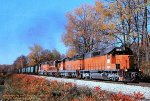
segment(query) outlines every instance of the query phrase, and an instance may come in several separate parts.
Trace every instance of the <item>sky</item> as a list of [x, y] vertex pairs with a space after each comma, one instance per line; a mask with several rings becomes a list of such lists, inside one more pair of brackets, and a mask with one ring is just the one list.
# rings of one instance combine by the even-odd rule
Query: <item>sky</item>
[[63, 54], [65, 54], [67, 49], [64, 45], [61, 39], [62, 34], [65, 32], [65, 24], [67, 24], [66, 16], [65, 16], [67, 12], [72, 11], [77, 7], [78, 7], [83, 4], [86, 3], [94, 4], [94, 0], [0, 0], [0, 47], [1, 45], [0, 52], [0, 64], [12, 64], [17, 57], [21, 55], [28, 55], [30, 51], [28, 47], [32, 47], [34, 44], [38, 44], [42, 46], [43, 48], [48, 49], [56, 49]]

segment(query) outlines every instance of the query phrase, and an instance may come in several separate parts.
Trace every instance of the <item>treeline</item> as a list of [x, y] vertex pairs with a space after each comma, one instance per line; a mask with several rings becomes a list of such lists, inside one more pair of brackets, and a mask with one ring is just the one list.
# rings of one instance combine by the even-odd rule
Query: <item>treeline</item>
[[9, 65], [3, 64], [4, 65], [0, 65], [0, 73], [5, 73], [10, 72], [14, 69], [13, 65]]
[[55, 49], [51, 50], [47, 49], [43, 49], [40, 45], [35, 44], [34, 46], [29, 48], [30, 49], [30, 53], [26, 56], [24, 55], [20, 55], [22, 56], [17, 57], [13, 64], [9, 65], [0, 65], [0, 73], [7, 73], [16, 72], [16, 70], [20, 68], [24, 68], [28, 66], [32, 67], [33, 66], [37, 66], [41, 63], [51, 61], [58, 60], [65, 57], [65, 56], [61, 54]]
[[61, 55], [58, 51], [54, 49], [54, 50], [43, 49], [40, 45], [35, 45], [32, 47], [30, 47], [30, 53], [26, 56], [23, 55], [18, 57], [15, 61], [14, 60], [13, 66], [16, 71], [18, 68], [23, 68], [29, 66], [34, 66], [38, 65], [43, 62], [52, 61], [56, 60], [61, 59], [61, 57], [64, 55]]
[[149, 72], [146, 74], [150, 74], [150, 35], [148, 31], [148, 24], [150, 24], [150, 1], [148, 0], [110, 0], [104, 1], [102, 2], [97, 0], [94, 5], [87, 4], [83, 4], [82, 6], [77, 8], [70, 12], [66, 15], [68, 22], [65, 26], [66, 30], [62, 37], [64, 44], [69, 47], [68, 53], [67, 55], [71, 57], [72, 56], [76, 54], [81, 54], [101, 49], [103, 49], [109, 46], [118, 45], [131, 48], [133, 50], [135, 59], [135, 63], [146, 72]]

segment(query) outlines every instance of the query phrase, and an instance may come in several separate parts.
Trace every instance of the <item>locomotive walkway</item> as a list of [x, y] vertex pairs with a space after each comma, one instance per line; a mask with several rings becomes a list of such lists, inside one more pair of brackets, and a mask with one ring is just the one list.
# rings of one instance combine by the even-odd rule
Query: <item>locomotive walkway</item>
[[61, 78], [52, 77], [40, 76], [40, 77], [44, 78], [49, 81], [53, 80], [57, 80], [59, 82], [70, 82], [76, 84], [78, 86], [86, 86], [90, 88], [97, 87], [97, 86], [101, 87], [102, 90], [105, 90], [111, 92], [118, 93], [120, 91], [124, 94], [129, 95], [133, 95], [136, 91], [136, 93], [140, 92], [140, 93], [144, 94], [145, 99], [150, 100], [150, 87], [146, 87], [133, 85], [129, 85], [121, 83], [122, 84], [112, 83], [103, 82], [99, 81], [100, 82], [95, 81], [91, 81], [79, 80], [75, 79]]

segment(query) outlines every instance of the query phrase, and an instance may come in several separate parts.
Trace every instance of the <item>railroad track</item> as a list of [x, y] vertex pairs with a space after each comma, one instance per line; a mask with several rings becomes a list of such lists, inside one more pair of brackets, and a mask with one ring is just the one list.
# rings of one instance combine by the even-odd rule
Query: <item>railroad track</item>
[[[70, 79], [79, 80], [88, 81], [101, 82], [107, 83], [118, 84], [125, 84], [122, 82], [117, 81], [119, 82], [117, 82], [105, 80], [89, 79], [86, 79], [74, 78], [60, 77], [56, 77], [54, 78], [59, 78]], [[140, 83], [128, 83], [124, 85], [132, 85], [146, 87], [150, 87], [150, 83], [142, 82], [138, 82]], [[44, 75], [45, 77], [51, 77], [53, 76], [48, 76]], [[43, 76], [43, 75], [42, 75], [42, 76]]]

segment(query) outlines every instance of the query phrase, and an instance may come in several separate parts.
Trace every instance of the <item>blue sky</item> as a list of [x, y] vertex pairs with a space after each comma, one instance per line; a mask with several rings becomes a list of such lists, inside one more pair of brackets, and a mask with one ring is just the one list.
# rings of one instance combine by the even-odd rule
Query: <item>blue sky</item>
[[29, 52], [29, 47], [33, 46], [35, 44], [40, 44], [43, 48], [50, 49], [56, 49], [62, 53], [66, 53], [66, 48], [63, 44], [61, 40], [61, 36], [65, 30], [64, 29], [64, 25], [67, 23], [65, 15], [68, 11], [72, 11], [75, 8], [83, 4], [83, 3], [87, 3], [94, 4], [94, 0], [0, 0], [0, 47], [1, 45], [0, 54], [0, 64], [12, 64], [13, 62], [18, 56], [23, 55], [27, 55], [30, 51]]

